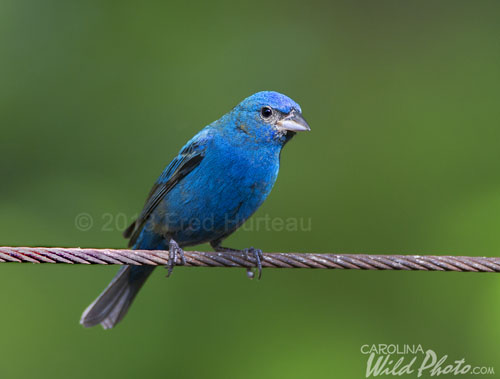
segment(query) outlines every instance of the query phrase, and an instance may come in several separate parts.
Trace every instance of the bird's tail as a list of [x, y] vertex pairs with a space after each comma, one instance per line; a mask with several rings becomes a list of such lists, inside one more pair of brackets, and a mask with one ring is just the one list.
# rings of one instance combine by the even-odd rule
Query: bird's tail
[[82, 315], [80, 322], [84, 327], [90, 327], [101, 324], [104, 329], [109, 329], [114, 327], [124, 317], [138, 292], [155, 267], [153, 266], [123, 266], [105, 289], [97, 298], [93, 303], [89, 305]]

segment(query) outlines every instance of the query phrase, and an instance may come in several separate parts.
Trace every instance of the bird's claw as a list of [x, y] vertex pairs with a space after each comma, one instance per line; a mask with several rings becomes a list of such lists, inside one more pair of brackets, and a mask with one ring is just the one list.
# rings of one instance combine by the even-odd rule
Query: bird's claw
[[[241, 250], [244, 254], [246, 259], [249, 260], [252, 258], [255, 259], [255, 262], [258, 274], [257, 279], [261, 280], [262, 272], [262, 260], [264, 259], [262, 250], [251, 247]], [[251, 268], [247, 268], [247, 275], [250, 279], [254, 279], [255, 275]]]
[[166, 278], [170, 277], [177, 260], [177, 256], [179, 255], [182, 265], [186, 265], [186, 262], [183, 249], [179, 247], [179, 246], [175, 240], [171, 239], [169, 243], [169, 256], [167, 266], [167, 273]]
[[[252, 247], [241, 250], [234, 249], [220, 246], [220, 241], [211, 241], [211, 245], [215, 251], [230, 252], [230, 253], [243, 254], [246, 260], [250, 260], [254, 259], [255, 263], [258, 273], [258, 279], [261, 279], [262, 273], [262, 262], [264, 258], [262, 250], [258, 249]], [[249, 267], [246, 269], [248, 278], [253, 279], [255, 276], [254, 271], [253, 273], [252, 268]]]

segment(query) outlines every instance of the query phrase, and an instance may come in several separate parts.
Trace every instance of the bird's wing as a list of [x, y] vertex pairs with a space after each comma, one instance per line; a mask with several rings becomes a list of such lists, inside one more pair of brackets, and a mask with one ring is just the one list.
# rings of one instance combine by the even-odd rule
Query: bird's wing
[[123, 234], [125, 238], [130, 238], [129, 247], [134, 245], [142, 229], [148, 218], [165, 196], [178, 182], [192, 171], [196, 167], [200, 164], [205, 155], [206, 147], [210, 137], [205, 131], [202, 131], [185, 145], [174, 160], [170, 163], [158, 179], [151, 190], [144, 207], [137, 220], [128, 227]]

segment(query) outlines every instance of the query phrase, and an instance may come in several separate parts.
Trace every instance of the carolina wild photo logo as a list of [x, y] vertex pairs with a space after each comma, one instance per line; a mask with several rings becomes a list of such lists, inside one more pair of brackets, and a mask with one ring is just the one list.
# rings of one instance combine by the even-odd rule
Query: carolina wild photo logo
[[469, 364], [464, 358], [452, 360], [446, 355], [439, 356], [433, 349], [424, 349], [421, 344], [416, 345], [404, 344], [366, 344], [361, 346], [361, 353], [367, 356], [366, 371], [365, 377], [376, 377], [384, 375], [391, 375], [396, 376], [409, 375], [419, 377], [423, 375], [430, 376], [451, 375], [455, 376], [460, 375], [495, 375], [494, 367], [488, 366], [477, 366]]

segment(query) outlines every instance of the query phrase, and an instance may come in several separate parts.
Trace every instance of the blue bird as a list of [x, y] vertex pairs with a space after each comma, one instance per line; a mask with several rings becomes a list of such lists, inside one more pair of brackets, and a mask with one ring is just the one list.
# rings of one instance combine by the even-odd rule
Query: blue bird
[[[239, 251], [254, 255], [260, 277], [261, 269], [260, 259], [262, 252], [253, 248], [237, 250], [222, 247], [221, 242], [238, 228], [255, 212], [268, 196], [277, 178], [280, 162], [280, 154], [283, 147], [297, 132], [311, 130], [302, 116], [300, 106], [285, 95], [270, 91], [263, 91], [248, 97], [229, 112], [203, 129], [190, 140], [163, 172], [154, 185], [139, 217], [124, 233], [132, 249], [157, 250], [169, 250], [168, 276], [178, 256], [184, 262], [183, 247], [209, 242], [216, 251]], [[83, 312], [80, 323], [87, 328], [100, 324], [106, 329], [114, 327], [125, 315], [138, 292], [153, 270], [155, 266], [123, 266], [101, 295]]]

